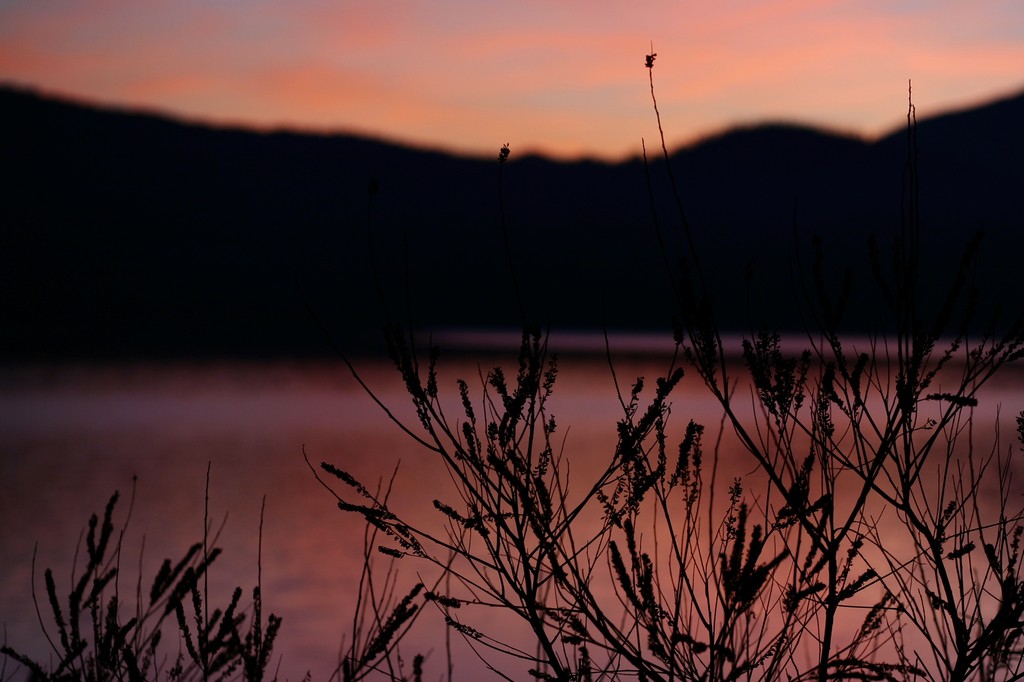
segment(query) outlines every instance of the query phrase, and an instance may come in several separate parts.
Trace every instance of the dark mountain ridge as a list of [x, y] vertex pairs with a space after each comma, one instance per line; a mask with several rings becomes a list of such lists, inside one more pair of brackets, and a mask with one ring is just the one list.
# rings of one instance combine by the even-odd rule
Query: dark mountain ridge
[[[0, 90], [0, 150], [5, 176], [0, 219], [0, 356], [9, 360], [106, 357], [301, 356], [330, 353], [309, 309], [351, 351], [379, 342], [378, 326], [386, 317], [424, 327], [520, 325], [500, 227], [497, 150], [494, 159], [463, 158], [348, 136], [260, 133], [184, 124], [156, 116], [107, 111], [56, 101], [10, 88]], [[866, 256], [869, 233], [886, 240], [900, 224], [906, 130], [869, 142], [799, 127], [775, 124], [731, 130], [674, 153], [671, 166], [725, 325], [739, 329], [773, 320], [795, 329], [802, 323], [793, 259], [807, 256], [810, 234], [822, 235], [830, 259], [829, 278], [850, 265], [864, 290], [874, 290]], [[647, 175], [641, 161], [564, 163], [533, 156], [517, 159], [514, 151], [502, 174], [510, 247], [529, 315], [554, 327], [668, 329], [672, 318], [671, 288], [653, 218], [655, 214], [669, 252], [682, 248], [681, 230], [663, 160], [650, 153], [654, 212], [648, 199]], [[1023, 290], [1016, 273], [1024, 225], [1024, 143], [1024, 94], [967, 111], [919, 120], [920, 209], [928, 250], [925, 291], [955, 262], [972, 231], [984, 229], [987, 247], [978, 280], [989, 302], [1019, 312]], [[852, 303], [849, 325], [862, 330], [877, 324], [877, 302], [864, 295]], [[751, 262], [756, 279], [749, 308], [744, 273]]]

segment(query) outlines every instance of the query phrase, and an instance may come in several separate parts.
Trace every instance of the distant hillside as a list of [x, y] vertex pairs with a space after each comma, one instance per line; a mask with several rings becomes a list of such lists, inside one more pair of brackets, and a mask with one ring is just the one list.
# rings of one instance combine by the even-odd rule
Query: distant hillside
[[[100, 110], [41, 98], [28, 92], [0, 88], [0, 151], [5, 179], [0, 217], [0, 358], [294, 356], [329, 353], [307, 304], [346, 348], [361, 349], [374, 342], [385, 315], [423, 327], [519, 324], [500, 230], [497, 157], [483, 161], [418, 151], [353, 137], [258, 133], [185, 125], [158, 117]], [[869, 233], [886, 239], [899, 224], [906, 135], [903, 130], [872, 143], [792, 126], [768, 125], [729, 131], [676, 153], [671, 163], [726, 325], [740, 328], [772, 318], [799, 327], [793, 263], [797, 243], [806, 258], [811, 234], [821, 235], [834, 262], [830, 277], [851, 262], [858, 280], [871, 280], [864, 256]], [[669, 281], [656, 235], [643, 164], [560, 163], [535, 157], [516, 158], [515, 148], [504, 170], [505, 203], [513, 258], [531, 316], [558, 327], [668, 329], [672, 315]], [[935, 269], [941, 271], [976, 228], [989, 235], [981, 278], [989, 302], [1020, 310], [1024, 287], [1016, 275], [1024, 231], [1024, 95], [976, 109], [920, 121], [921, 208]], [[670, 251], [681, 247], [679, 224], [662, 160], [651, 158], [655, 209]], [[851, 310], [851, 326], [874, 325], [878, 306], [861, 296]], [[752, 261], [756, 284], [749, 316], [743, 274]], [[371, 180], [379, 190], [369, 202]]]

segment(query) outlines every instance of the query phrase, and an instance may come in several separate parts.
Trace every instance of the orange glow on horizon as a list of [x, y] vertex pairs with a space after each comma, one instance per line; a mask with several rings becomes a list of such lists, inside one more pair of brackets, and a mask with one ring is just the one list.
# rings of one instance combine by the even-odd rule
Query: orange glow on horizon
[[541, 151], [555, 156], [621, 158], [639, 153], [640, 139], [657, 136], [643, 58], [652, 41], [656, 52], [655, 83], [669, 144], [676, 146], [737, 123], [787, 119], [872, 137], [900, 126], [907, 79], [913, 79], [919, 114], [926, 116], [1024, 90], [1024, 4], [1001, 1], [953, 8], [910, 0], [898, 3], [789, 0], [741, 3], [739, 7], [688, 6], [654, 0], [641, 11], [609, 3], [568, 2], [553, 6], [532, 1], [497, 8], [456, 0], [444, 0], [427, 6], [406, 0], [382, 6], [359, 0], [341, 6], [306, 0], [287, 5], [222, 3], [214, 7], [194, 0], [153, 8], [116, 0], [89, 9], [67, 0], [41, 4], [19, 0], [0, 7], [0, 80], [103, 104], [160, 111], [209, 122], [368, 134], [400, 142], [488, 156], [506, 139], [517, 150]]

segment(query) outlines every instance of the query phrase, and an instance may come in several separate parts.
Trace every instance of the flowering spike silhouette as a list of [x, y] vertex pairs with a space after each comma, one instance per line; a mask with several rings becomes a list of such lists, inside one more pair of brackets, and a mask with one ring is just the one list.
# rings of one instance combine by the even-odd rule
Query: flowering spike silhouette
[[657, 53], [653, 51], [653, 42], [651, 48], [651, 52], [646, 55], [645, 61], [645, 65], [647, 69], [652, 69]]

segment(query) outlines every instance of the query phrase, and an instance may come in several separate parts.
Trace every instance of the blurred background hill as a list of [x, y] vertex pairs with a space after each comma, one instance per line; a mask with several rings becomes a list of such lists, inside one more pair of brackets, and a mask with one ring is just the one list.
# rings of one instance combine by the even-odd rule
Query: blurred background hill
[[[461, 157], [355, 137], [215, 128], [132, 112], [97, 109], [8, 88], [0, 89], [0, 154], [4, 174], [0, 221], [0, 350], [3, 360], [241, 357], [306, 357], [330, 354], [314, 315], [352, 352], [379, 346], [379, 326], [387, 316], [426, 329], [457, 327], [516, 327], [520, 324], [500, 230], [497, 153], [486, 159]], [[796, 260], [810, 258], [810, 237], [819, 234], [825, 244], [830, 282], [849, 266], [862, 291], [874, 291], [867, 256], [868, 234], [886, 243], [900, 224], [906, 130], [869, 141], [791, 125], [772, 123], [726, 131], [674, 152], [671, 166], [725, 325], [737, 331], [772, 320], [794, 330], [802, 325]], [[656, 214], [669, 255], [683, 247], [678, 219], [657, 141], [647, 140], [653, 211], [643, 162], [561, 162], [513, 153], [504, 170], [504, 197], [512, 254], [531, 317], [557, 328], [655, 330], [670, 329], [673, 313], [669, 277], [654, 226]], [[976, 280], [988, 304], [1019, 312], [1024, 289], [1016, 272], [1024, 240], [1024, 100], [1024, 95], [919, 122], [920, 207], [927, 250], [925, 292], [957, 261], [973, 231], [984, 230], [983, 263]], [[876, 300], [864, 295], [851, 302], [848, 328], [863, 331], [881, 324]]]

